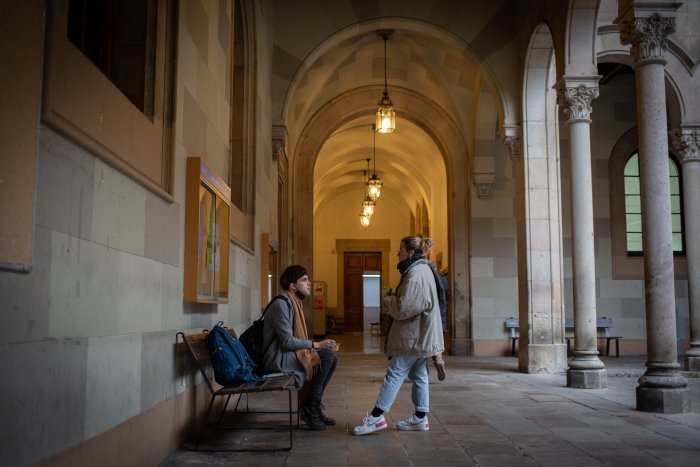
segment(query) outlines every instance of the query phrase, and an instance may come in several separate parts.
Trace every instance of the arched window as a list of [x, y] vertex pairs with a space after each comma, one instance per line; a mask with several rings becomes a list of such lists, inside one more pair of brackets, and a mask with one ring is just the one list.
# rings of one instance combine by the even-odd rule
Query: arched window
[[[642, 236], [643, 238], [642, 225], [641, 190], [640, 182], [639, 159], [638, 151], [635, 151], [628, 159], [624, 169], [625, 224], [626, 228], [626, 247], [628, 256], [643, 256]], [[678, 164], [673, 157], [669, 155], [669, 167], [671, 202], [673, 243], [674, 256], [685, 255], [683, 236], [682, 211], [681, 182]]]
[[[616, 143], [610, 155], [609, 166], [610, 212], [612, 267], [612, 275], [614, 279], [640, 279], [644, 278], [643, 237], [642, 225], [641, 184], [639, 165], [639, 146], [637, 129], [633, 128], [623, 135]], [[674, 274], [676, 279], [687, 279], [687, 260], [685, 256], [685, 244], [683, 228], [683, 214], [682, 185], [680, 165], [673, 155], [669, 153], [669, 168], [674, 259]]]
[[257, 92], [256, 88], [255, 7], [253, 0], [234, 0], [233, 5], [231, 47], [229, 60], [230, 74], [230, 165], [229, 183], [233, 202], [230, 229], [232, 239], [237, 245], [250, 252], [254, 252], [255, 175], [256, 145], [256, 106]]

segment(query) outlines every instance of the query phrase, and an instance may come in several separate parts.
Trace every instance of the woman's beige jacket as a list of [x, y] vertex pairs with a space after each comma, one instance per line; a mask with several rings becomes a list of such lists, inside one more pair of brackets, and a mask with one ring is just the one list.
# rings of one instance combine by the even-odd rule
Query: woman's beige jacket
[[404, 274], [395, 295], [384, 297], [383, 303], [393, 321], [388, 334], [385, 352], [388, 356], [401, 355], [411, 355], [421, 357], [428, 357], [444, 352], [444, 344], [438, 299], [434, 277], [428, 264], [423, 258], [413, 263]]

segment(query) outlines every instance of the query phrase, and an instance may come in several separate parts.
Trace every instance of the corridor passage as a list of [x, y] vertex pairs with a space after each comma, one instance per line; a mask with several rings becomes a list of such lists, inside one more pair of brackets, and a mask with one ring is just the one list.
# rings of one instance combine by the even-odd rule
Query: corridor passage
[[517, 372], [517, 359], [512, 357], [447, 357], [447, 378], [441, 383], [431, 365], [431, 407], [429, 432], [398, 432], [393, 425], [412, 413], [409, 383], [405, 383], [394, 406], [388, 415], [389, 429], [361, 437], [350, 435], [351, 430], [372, 407], [386, 368], [386, 358], [380, 351], [380, 338], [366, 334], [346, 334], [338, 337], [340, 344], [338, 369], [324, 399], [327, 414], [339, 422], [323, 432], [311, 432], [304, 427], [294, 432], [294, 446], [291, 452], [263, 453], [199, 453], [182, 448], [172, 453], [160, 466], [346, 466], [379, 467], [402, 466], [596, 466], [686, 466], [697, 465], [700, 458], [700, 378], [689, 378], [692, 412], [676, 415], [645, 413], [634, 410], [637, 379], [645, 370], [643, 357], [603, 358], [608, 370], [608, 388], [595, 390], [566, 388], [566, 374], [532, 375]]

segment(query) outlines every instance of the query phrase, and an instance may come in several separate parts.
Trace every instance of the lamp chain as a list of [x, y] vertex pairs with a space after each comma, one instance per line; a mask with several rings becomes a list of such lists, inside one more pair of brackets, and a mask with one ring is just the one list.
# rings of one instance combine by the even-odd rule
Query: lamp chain
[[373, 123], [372, 127], [373, 139], [373, 175], [376, 175], [376, 127]]
[[385, 86], [384, 91], [385, 95], [388, 94], [387, 73], [387, 43], [388, 37], [387, 35], [383, 35], [384, 45], [384, 68]]

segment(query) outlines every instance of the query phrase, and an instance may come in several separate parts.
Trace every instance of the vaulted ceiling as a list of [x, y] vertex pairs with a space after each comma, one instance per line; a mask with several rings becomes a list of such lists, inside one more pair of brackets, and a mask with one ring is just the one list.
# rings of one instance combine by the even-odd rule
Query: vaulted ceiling
[[[272, 88], [273, 96], [273, 114], [289, 131], [289, 150], [293, 159], [298, 138], [322, 108], [345, 94], [362, 87], [376, 87], [376, 101], [367, 104], [372, 108], [380, 100], [385, 78], [385, 47], [378, 30], [393, 30], [386, 44], [386, 77], [390, 98], [393, 88], [401, 87], [425, 98], [451, 119], [462, 134], [469, 151], [474, 151], [477, 114], [480, 95], [485, 91], [498, 98], [498, 85], [486, 65], [489, 55], [499, 61], [498, 50], [505, 48], [506, 55], [511, 53], [508, 44], [512, 34], [493, 28], [493, 21], [505, 21], [503, 12], [508, 9], [504, 1], [405, 1], [401, 2], [336, 0], [327, 2], [305, 1], [291, 2], [279, 0], [274, 2], [275, 39]], [[378, 134], [376, 138], [377, 173], [387, 184], [382, 196], [391, 197], [410, 211], [423, 202], [429, 207], [437, 188], [446, 196], [446, 167], [436, 142], [405, 113], [406, 103], [395, 99], [397, 114], [397, 132], [386, 135]], [[366, 116], [339, 122], [317, 155], [314, 170], [314, 211], [346, 190], [357, 190], [359, 210], [366, 159], [373, 155], [372, 110]]]

